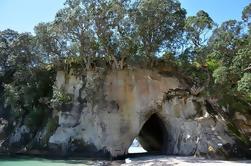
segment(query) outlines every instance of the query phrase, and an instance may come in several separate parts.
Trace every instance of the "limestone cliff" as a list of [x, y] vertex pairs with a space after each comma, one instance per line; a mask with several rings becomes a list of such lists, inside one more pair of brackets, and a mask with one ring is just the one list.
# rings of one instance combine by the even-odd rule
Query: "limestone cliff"
[[[85, 77], [58, 72], [56, 84], [57, 88], [62, 89], [73, 96], [72, 108], [68, 110], [60, 110], [58, 114], [59, 118], [59, 126], [54, 134], [50, 137], [49, 144], [54, 145], [68, 151], [70, 147], [64, 147], [70, 145], [76, 141], [86, 145], [93, 145], [97, 151], [102, 151], [109, 152], [112, 156], [125, 155], [134, 138], [138, 137], [146, 148], [156, 150], [161, 150], [153, 147], [159, 141], [152, 133], [153, 137], [150, 141], [147, 137], [151, 137], [151, 130], [156, 130], [157, 127], [162, 128], [160, 132], [153, 134], [162, 136], [161, 151], [167, 154], [176, 155], [187, 155], [216, 153], [217, 151], [225, 146], [231, 147], [235, 143], [233, 138], [227, 134], [226, 124], [223, 118], [219, 116], [211, 117], [208, 112], [203, 98], [199, 98], [191, 95], [179, 96], [175, 94], [173, 98], [169, 99], [165, 96], [167, 92], [177, 89], [186, 89], [187, 86], [178, 79], [174, 77], [164, 77], [156, 72], [144, 70], [138, 70], [134, 71], [128, 70], [123, 71], [114, 71], [106, 75], [100, 75], [94, 72], [88, 72]], [[149, 128], [149, 131], [141, 132], [144, 124], [155, 114], [163, 124], [163, 126], [158, 126], [154, 129]]]
[[[87, 155], [91, 156], [100, 154], [114, 157], [123, 155], [127, 153], [129, 147], [136, 137], [147, 151], [158, 152], [163, 154], [178, 155], [200, 155], [213, 157], [220, 156], [228, 156], [238, 153], [238, 144], [235, 137], [229, 131], [227, 125], [228, 123], [224, 117], [216, 113], [212, 115], [208, 109], [209, 102], [202, 97], [195, 96], [191, 95], [185, 82], [177, 77], [160, 75], [157, 71], [141, 70], [123, 70], [121, 71], [92, 71], [79, 74], [76, 72], [67, 72], [59, 71], [57, 75], [54, 90], [59, 91], [69, 96], [69, 100], [58, 105], [54, 104], [52, 118], [56, 123], [55, 130], [49, 131], [45, 128], [38, 131], [34, 138], [30, 138], [29, 129], [25, 126], [21, 124], [12, 133], [7, 140], [0, 142], [9, 145], [14, 145], [22, 140], [25, 145], [18, 151], [26, 153], [36, 150], [43, 151], [45, 154], [52, 153], [60, 155]], [[8, 151], [8, 148], [2, 148], [2, 151]], [[24, 140], [31, 140], [32, 144]]]

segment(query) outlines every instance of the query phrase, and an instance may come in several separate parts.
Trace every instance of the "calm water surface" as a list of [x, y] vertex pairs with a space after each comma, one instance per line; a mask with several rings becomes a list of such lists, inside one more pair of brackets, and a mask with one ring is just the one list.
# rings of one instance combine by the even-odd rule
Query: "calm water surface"
[[[53, 160], [40, 158], [28, 157], [18, 157], [0, 156], [0, 166], [87, 166], [96, 165], [94, 166], [118, 165], [122, 164], [126, 161], [112, 161], [114, 162], [109, 161], [105, 161], [99, 160], [100, 161], [88, 160]], [[130, 147], [129, 149], [129, 153], [142, 153], [147, 152], [141, 147]]]
[[112, 165], [115, 164], [109, 161], [101, 161], [83, 160], [52, 160], [39, 158], [25, 157], [0, 157], [0, 166], [88, 166], [92, 165], [103, 166], [108, 165]]

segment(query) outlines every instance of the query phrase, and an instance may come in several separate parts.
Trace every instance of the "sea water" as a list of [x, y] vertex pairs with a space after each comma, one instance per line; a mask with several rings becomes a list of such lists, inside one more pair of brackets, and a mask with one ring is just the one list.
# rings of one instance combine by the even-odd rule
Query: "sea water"
[[[98, 160], [99, 161], [91, 160], [54, 160], [41, 158], [29, 157], [23, 157], [17, 156], [19, 157], [0, 156], [0, 166], [88, 166], [93, 165], [97, 166], [114, 165], [119, 165], [125, 162], [126, 161], [116, 161], [110, 162], [112, 161], [108, 161], [102, 160], [104, 161]], [[138, 142], [137, 140], [134, 140], [132, 145], [131, 146], [128, 151], [128, 153], [144, 153], [146, 152]]]
[[112, 162], [108, 161], [103, 161], [85, 160], [55, 160], [39, 158], [27, 157], [0, 157], [0, 166], [88, 166], [92, 165], [99, 166], [103, 166], [112, 164]]

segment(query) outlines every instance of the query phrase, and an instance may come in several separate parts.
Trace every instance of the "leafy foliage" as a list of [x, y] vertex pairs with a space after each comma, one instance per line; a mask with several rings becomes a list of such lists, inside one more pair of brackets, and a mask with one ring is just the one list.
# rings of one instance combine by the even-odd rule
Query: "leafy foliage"
[[1, 102], [12, 111], [12, 120], [24, 121], [32, 128], [38, 127], [42, 124], [41, 117], [50, 116], [51, 106], [59, 106], [71, 101], [71, 97], [59, 89], [53, 88], [54, 77], [55, 71], [63, 69], [78, 68], [82, 70], [93, 70], [97, 67], [115, 70], [134, 67], [147, 68], [173, 68], [190, 80], [194, 94], [215, 97], [220, 101], [228, 100], [231, 102], [222, 102], [225, 107], [232, 111], [242, 108], [249, 110], [251, 99], [251, 35], [250, 18], [251, 4], [244, 8], [242, 15], [243, 21], [229, 20], [218, 26], [206, 11], [198, 11], [195, 16], [186, 17], [186, 12], [178, 1], [172, 0], [66, 0], [64, 8], [57, 12], [54, 21], [47, 23], [39, 23], [35, 28], [35, 35], [28, 33], [21, 33], [8, 29], [0, 32], [0, 87], [2, 96]]
[[65, 104], [70, 103], [68, 102], [72, 101], [72, 99], [71, 95], [67, 94], [63, 89], [59, 89], [55, 87], [53, 87], [53, 95], [51, 101], [52, 106], [55, 108], [63, 106]]
[[237, 89], [240, 93], [241, 92], [247, 96], [250, 101], [251, 99], [251, 73], [245, 73], [243, 77], [242, 77], [240, 81], [238, 81], [238, 85]]

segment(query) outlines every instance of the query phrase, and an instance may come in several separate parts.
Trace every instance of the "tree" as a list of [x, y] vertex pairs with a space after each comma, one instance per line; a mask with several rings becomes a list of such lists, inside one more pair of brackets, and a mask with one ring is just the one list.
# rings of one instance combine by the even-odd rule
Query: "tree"
[[11, 76], [13, 72], [14, 67], [13, 64], [15, 64], [11, 62], [14, 50], [11, 48], [13, 47], [12, 44], [18, 37], [19, 34], [15, 31], [8, 29], [1, 32], [0, 33], [0, 76], [3, 78], [0, 80], [5, 81], [9, 79], [7, 77]]
[[[218, 66], [213, 72], [213, 76], [215, 80], [215, 83], [222, 87], [222, 91], [225, 90], [229, 89], [233, 90], [232, 86], [236, 88], [236, 84], [239, 78], [237, 74], [232, 71], [231, 66], [232, 68], [233, 59], [235, 58], [240, 47], [239, 48], [242, 38], [242, 26], [241, 22], [239, 22], [235, 20], [230, 20], [223, 23], [222, 24], [219, 28], [215, 29], [210, 39], [209, 40], [209, 47], [211, 51], [210, 55], [209, 53], [209, 58], [214, 60], [218, 62]], [[229, 91], [225, 93], [229, 93], [233, 93]]]
[[214, 32], [212, 36], [209, 41], [209, 48], [212, 50], [210, 54], [210, 58], [218, 62], [218, 66], [215, 69], [213, 75], [215, 80], [216, 86], [221, 87], [220, 92], [226, 96], [226, 95], [235, 97], [242, 101], [246, 102], [250, 102], [250, 95], [251, 93], [249, 85], [250, 79], [249, 69], [251, 62], [251, 54], [250, 50], [251, 44], [251, 35], [250, 31], [246, 31], [249, 25], [246, 23], [250, 16], [250, 4], [243, 11], [243, 18], [244, 22], [234, 20], [230, 20], [225, 22], [218, 28]]
[[191, 90], [194, 94], [198, 95], [199, 94], [207, 89], [211, 81], [211, 74], [208, 68], [208, 64], [207, 55], [209, 52], [209, 50], [206, 44], [207, 44], [209, 33], [214, 28], [215, 24], [211, 17], [204, 11], [200, 10], [202, 11], [197, 12], [196, 16], [190, 16], [186, 18], [183, 37], [182, 44], [181, 42], [182, 48], [178, 60], [182, 72], [189, 76], [195, 86]]
[[196, 48], [198, 48], [202, 46], [207, 40], [208, 34], [210, 30], [212, 30], [215, 25], [215, 24], [211, 17], [205, 11], [201, 10], [202, 11], [197, 12], [196, 16], [189, 16], [186, 20], [185, 28], [186, 38], [189, 41], [191, 41], [191, 44]]
[[47, 63], [51, 63], [54, 62], [59, 59], [65, 57], [69, 55], [69, 52], [67, 46], [67, 42], [55, 29], [55, 28], [52, 23], [40, 23], [34, 28], [36, 36], [35, 37], [37, 49], [40, 53], [42, 55], [41, 57], [43, 58], [43, 62]]
[[157, 56], [160, 51], [162, 52], [166, 51], [171, 52], [178, 47], [177, 43], [182, 36], [185, 19], [186, 11], [182, 9], [179, 2], [171, 0], [142, 0], [137, 2], [137, 4], [130, 14], [137, 32], [136, 33], [137, 37], [138, 49], [138, 54], [145, 56], [150, 60], [156, 56]]
[[250, 20], [251, 16], [251, 3], [245, 7], [242, 12], [242, 19], [246, 22], [248, 22]]
[[43, 98], [49, 98], [52, 94], [53, 75], [53, 71], [48, 70], [42, 66], [43, 60], [42, 55], [38, 48], [36, 43], [37, 41], [35, 37], [29, 33], [18, 33], [12, 30], [5, 30], [0, 33], [0, 38], [1, 44], [0, 48], [1, 66], [1, 81], [0, 94], [2, 95], [0, 103], [5, 103], [5, 107], [9, 108], [10, 121], [14, 120], [23, 121], [26, 115], [32, 115], [32, 118], [36, 118], [36, 120], [32, 120], [33, 124], [40, 125], [43, 123], [39, 123], [44, 120], [42, 116], [48, 114], [48, 105], [41, 102]]
[[113, 61], [115, 68], [123, 68], [124, 64], [126, 58], [132, 56], [135, 52], [135, 44], [133, 38], [135, 37], [133, 36], [134, 32], [130, 20], [128, 17], [128, 11], [126, 8], [126, 2], [121, 2], [117, 0], [113, 0], [106, 2], [102, 2], [97, 8], [94, 14], [95, 29], [95, 33], [97, 37], [96, 39], [98, 42], [101, 50], [105, 53], [108, 58]]
[[67, 0], [65, 3], [65, 7], [57, 12], [56, 16], [54, 21], [50, 23], [41, 23], [35, 27], [35, 31], [38, 45], [42, 51], [49, 60], [54, 60], [60, 61], [68, 57], [80, 57], [84, 59], [85, 64], [89, 69], [91, 57], [96, 55], [95, 50], [98, 50], [95, 45], [96, 43], [94, 39], [93, 28], [93, 21], [91, 20], [92, 14], [91, 12], [93, 8], [96, 1]]
[[209, 40], [209, 46], [216, 58], [224, 65], [228, 67], [231, 63], [237, 52], [242, 42], [241, 42], [243, 35], [242, 30], [243, 32], [243, 28], [242, 23], [235, 20], [230, 20], [223, 23], [222, 24], [219, 28], [215, 29], [212, 35]]

